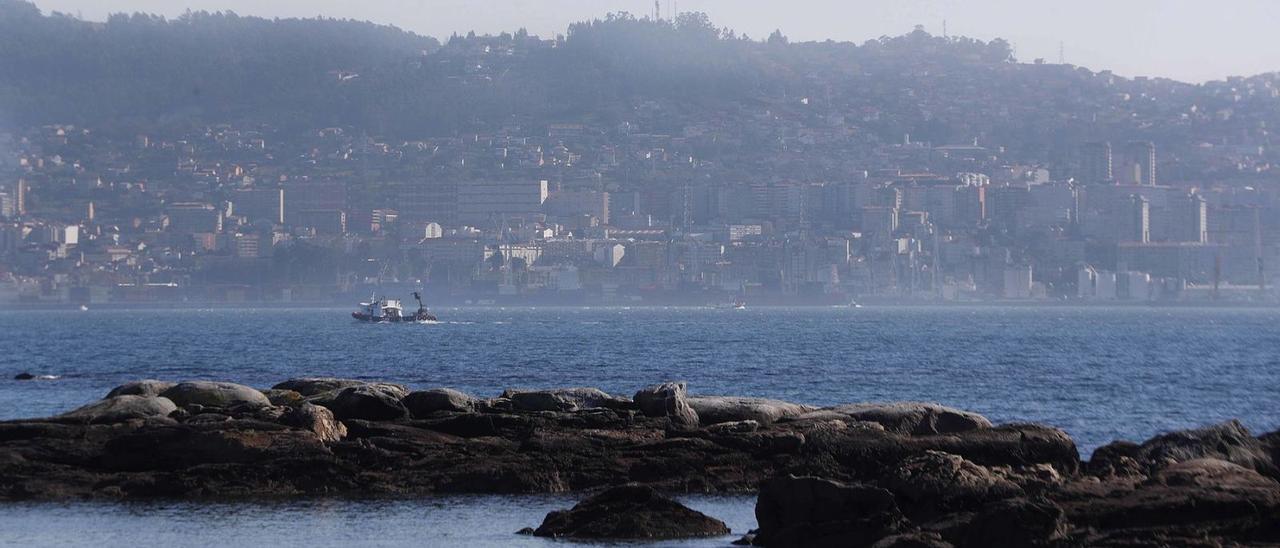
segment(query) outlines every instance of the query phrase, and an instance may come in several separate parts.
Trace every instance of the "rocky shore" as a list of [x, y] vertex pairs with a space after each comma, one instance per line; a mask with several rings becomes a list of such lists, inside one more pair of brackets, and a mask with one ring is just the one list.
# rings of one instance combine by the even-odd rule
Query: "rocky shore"
[[538, 534], [576, 538], [670, 538], [684, 535], [669, 523], [690, 523], [689, 535], [721, 534], [722, 522], [673, 506], [658, 493], [758, 492], [758, 528], [739, 542], [765, 546], [1164, 546], [1268, 545], [1280, 542], [1280, 431], [1256, 437], [1236, 422], [1165, 434], [1142, 443], [1116, 442], [1099, 449], [1084, 463], [1070, 437], [1055, 427], [1033, 424], [993, 424], [980, 415], [927, 403], [854, 404], [822, 408], [757, 398], [692, 396], [680, 382], [652, 386], [625, 398], [589, 388], [508, 392], [486, 400], [449, 389], [411, 391], [402, 385], [329, 378], [288, 380], [264, 391], [231, 383], [138, 381], [115, 388], [104, 399], [56, 417], [0, 422], [0, 500], [97, 498], [102, 499], [421, 495], [433, 493], [501, 493], [604, 492], [570, 510], [549, 516]]

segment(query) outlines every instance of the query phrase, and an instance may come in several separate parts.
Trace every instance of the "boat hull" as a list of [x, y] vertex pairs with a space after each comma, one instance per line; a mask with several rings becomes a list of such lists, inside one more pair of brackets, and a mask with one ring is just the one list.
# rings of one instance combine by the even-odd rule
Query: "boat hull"
[[409, 323], [437, 321], [436, 317], [428, 313], [419, 313], [413, 316], [373, 316], [366, 313], [358, 312], [352, 312], [352, 317], [359, 321], [371, 323]]

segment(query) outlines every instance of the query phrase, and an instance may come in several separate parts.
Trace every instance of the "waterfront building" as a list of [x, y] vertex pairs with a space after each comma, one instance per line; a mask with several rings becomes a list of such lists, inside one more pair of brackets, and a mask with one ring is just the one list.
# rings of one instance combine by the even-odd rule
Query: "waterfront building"
[[549, 193], [547, 180], [528, 180], [524, 181], [472, 181], [459, 184], [458, 191], [457, 222], [473, 225], [487, 225], [507, 219], [527, 219], [541, 214]]

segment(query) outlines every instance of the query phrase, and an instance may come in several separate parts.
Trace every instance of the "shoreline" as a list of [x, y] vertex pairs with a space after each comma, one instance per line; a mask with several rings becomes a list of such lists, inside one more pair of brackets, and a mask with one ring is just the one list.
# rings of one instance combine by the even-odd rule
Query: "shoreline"
[[582, 494], [628, 483], [674, 494], [757, 495], [763, 545], [804, 545], [813, 522], [822, 512], [769, 517], [769, 508], [813, 506], [813, 489], [828, 490], [858, 508], [886, 497], [895, 502], [872, 513], [883, 518], [877, 539], [900, 533], [935, 535], [955, 546], [977, 546], [966, 537], [982, 526], [983, 512], [1047, 512], [1054, 517], [1044, 539], [1153, 539], [1212, 538], [1229, 541], [1280, 536], [1264, 525], [1280, 515], [1280, 431], [1255, 435], [1235, 421], [1160, 435], [1141, 443], [1119, 441], [1104, 445], [1083, 461], [1074, 441], [1061, 428], [1029, 423], [993, 424], [982, 415], [928, 403], [866, 403], [819, 407], [762, 398], [688, 395], [683, 382], [643, 387], [629, 398], [592, 389], [508, 390], [494, 398], [479, 398], [449, 389], [411, 391], [400, 385], [345, 379], [289, 379], [265, 390], [227, 383], [142, 381], [119, 386], [103, 399], [57, 417], [0, 421], [0, 500], [176, 500], [228, 502], [346, 499], [411, 499], [446, 494]]

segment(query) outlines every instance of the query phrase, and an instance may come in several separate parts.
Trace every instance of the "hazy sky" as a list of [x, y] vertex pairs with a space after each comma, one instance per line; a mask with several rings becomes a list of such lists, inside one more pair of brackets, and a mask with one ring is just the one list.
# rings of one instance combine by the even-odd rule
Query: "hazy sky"
[[[919, 23], [935, 34], [942, 34], [944, 19], [949, 33], [987, 39], [1002, 37], [1014, 42], [1019, 59], [1027, 62], [1039, 56], [1056, 63], [1061, 42], [1067, 62], [1126, 75], [1164, 76], [1195, 82], [1280, 70], [1280, 0], [691, 0], [660, 0], [664, 16], [675, 6], [681, 11], [703, 11], [719, 26], [726, 26], [759, 39], [777, 28], [794, 41], [833, 39], [860, 42], [880, 36], [906, 33]], [[115, 11], [140, 11], [175, 16], [187, 10], [231, 10], [243, 15], [276, 16], [323, 16], [371, 20], [438, 37], [474, 30], [481, 34], [528, 28], [531, 33], [546, 36], [564, 31], [569, 23], [619, 10], [644, 15], [653, 12], [652, 0], [46, 0], [34, 0], [44, 11], [56, 10], [98, 20]]]

